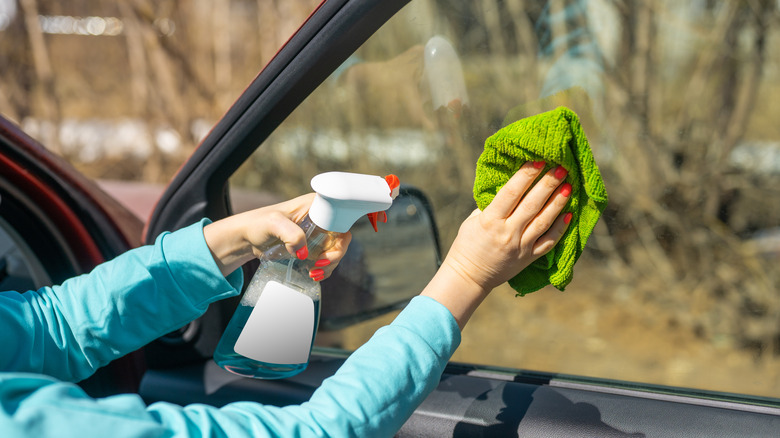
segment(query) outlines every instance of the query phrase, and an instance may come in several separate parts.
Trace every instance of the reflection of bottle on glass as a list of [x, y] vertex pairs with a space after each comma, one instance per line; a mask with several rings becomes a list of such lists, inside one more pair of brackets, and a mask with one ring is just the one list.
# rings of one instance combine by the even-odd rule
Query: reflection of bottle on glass
[[393, 174], [385, 177], [339, 172], [330, 172], [315, 176], [310, 183], [316, 194], [308, 214], [299, 224], [305, 233], [310, 258], [300, 260], [290, 255], [282, 243], [264, 252], [260, 266], [250, 282], [214, 353], [214, 361], [224, 369], [243, 376], [268, 379], [288, 377], [297, 374], [306, 368], [319, 321], [320, 309], [320, 284], [309, 277], [309, 272], [315, 265], [317, 255], [329, 248], [339, 234], [347, 232], [357, 219], [367, 214], [375, 229], [377, 220], [386, 221], [385, 211], [398, 193], [399, 181]]
[[424, 61], [426, 75], [430, 91], [434, 110], [445, 108], [459, 118], [463, 109], [469, 102], [460, 60], [455, 50], [448, 40], [440, 36], [434, 36], [426, 43]]

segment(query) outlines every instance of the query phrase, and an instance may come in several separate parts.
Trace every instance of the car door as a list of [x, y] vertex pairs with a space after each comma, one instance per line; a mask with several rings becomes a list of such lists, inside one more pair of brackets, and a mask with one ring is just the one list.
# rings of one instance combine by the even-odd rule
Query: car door
[[[444, 242], [451, 241], [459, 223], [473, 208], [470, 195], [474, 164], [484, 138], [514, 117], [564, 103], [578, 111], [592, 142], [606, 144], [600, 152], [608, 184], [624, 183], [627, 175], [643, 178], [658, 164], [644, 155], [624, 156], [614, 141], [631, 141], [620, 135], [647, 117], [652, 98], [640, 93], [648, 105], [636, 109], [626, 94], [642, 84], [624, 85], [623, 72], [635, 65], [633, 57], [609, 71], [611, 82], [602, 78], [611, 53], [600, 54], [580, 24], [583, 2], [444, 2], [366, 1], [324, 1], [245, 91], [182, 168], [156, 207], [145, 238], [148, 243], [161, 231], [179, 228], [204, 216], [216, 219], [232, 213], [240, 188], [269, 193], [280, 199], [307, 191], [308, 179], [321, 170], [379, 171], [396, 167], [436, 207], [429, 234], [438, 246], [435, 223], [440, 223]], [[641, 327], [626, 336], [643, 346], [642, 313], [620, 312], [635, 283], [610, 283], [594, 292], [598, 278], [577, 285], [583, 297], [523, 298], [533, 310], [522, 313], [525, 321], [508, 328], [514, 303], [506, 293], [491, 304], [483, 326], [463, 333], [485, 348], [473, 356], [490, 352], [489, 364], [479, 364], [479, 359], [450, 363], [438, 387], [399, 432], [399, 436], [771, 436], [780, 424], [780, 403], [770, 396], [717, 391], [715, 382], [704, 388], [690, 389], [686, 384], [718, 367], [701, 367], [689, 372], [683, 356], [666, 362], [654, 358], [662, 350], [673, 348], [673, 339], [650, 352], [640, 351], [633, 362], [627, 354], [637, 345], [611, 351], [602, 337], [584, 335], [585, 328], [604, 324], [603, 314], [623, 321], [607, 331], [618, 334], [624, 327]], [[209, 358], [236, 302], [214, 304], [204, 317], [146, 348], [151, 369], [146, 373], [139, 392], [149, 402], [165, 400], [181, 404], [200, 402], [220, 406], [233, 401], [250, 400], [280, 406], [304, 402], [343, 361], [351, 349], [364, 342], [370, 329], [319, 339], [308, 370], [296, 377], [278, 381], [241, 379], [221, 371]], [[644, 281], [658, 279], [667, 267], [653, 265], [651, 260], [673, 240], [685, 237], [659, 225], [650, 228], [650, 242], [637, 224], [681, 201], [671, 189], [647, 211], [625, 200], [621, 207], [607, 212], [607, 224], [596, 237], [590, 263], [652, 273]], [[559, 351], [563, 362], [544, 372], [523, 370], [523, 363]], [[666, 311], [671, 333], [688, 317], [652, 302], [642, 302], [642, 312]], [[653, 383], [653, 367], [667, 368], [688, 379], [676, 385]], [[428, 77], [432, 69], [425, 56], [439, 54], [442, 67], [440, 76]], [[671, 140], [653, 138], [641, 128], [636, 136], [658, 147]], [[670, 151], [670, 161], [695, 159], [687, 149]], [[645, 257], [649, 264], [627, 263], [603, 255], [609, 252], [624, 258]], [[653, 247], [647, 252], [627, 248], [630, 239]], [[549, 26], [572, 29], [558, 41]], [[636, 366], [641, 382], [620, 378]], [[605, 20], [625, 10], [601, 9]], [[593, 308], [617, 308], [617, 315], [597, 312]], [[492, 28], [508, 29], [498, 38], [487, 30]], [[593, 362], [607, 363], [597, 372], [587, 366]], [[511, 353], [529, 344], [522, 359]], [[530, 35], [540, 29], [539, 50]], [[578, 367], [582, 374], [567, 373], [567, 366]], [[603, 107], [607, 95], [616, 109]], [[626, 247], [608, 246], [617, 240]]]
[[[98, 264], [139, 245], [143, 223], [125, 208], [77, 171], [68, 163], [25, 134], [16, 124], [0, 116], [0, 246], [0, 290], [18, 291], [22, 292], [60, 283], [66, 279], [88, 272]], [[92, 377], [80, 383], [91, 395], [98, 396], [137, 389], [144, 366], [138, 353], [129, 355], [102, 369]]]
[[[146, 241], [151, 242], [157, 234], [165, 230], [177, 229], [202, 217], [218, 219], [233, 211], [228, 188], [228, 179], [248, 158], [281, 121], [350, 55], [354, 49], [402, 5], [397, 4], [336, 1], [328, 1], [322, 3], [311, 16], [247, 88], [225, 115], [202, 142], [189, 160], [184, 164], [160, 199], [147, 227]], [[154, 351], [152, 361], [161, 366], [197, 362], [209, 357], [236, 304], [234, 300], [212, 306], [204, 317], [151, 347]], [[301, 166], [305, 166], [306, 157], [302, 157]], [[170, 354], [170, 348], [176, 349], [177, 354]], [[251, 275], [251, 267], [245, 270]]]

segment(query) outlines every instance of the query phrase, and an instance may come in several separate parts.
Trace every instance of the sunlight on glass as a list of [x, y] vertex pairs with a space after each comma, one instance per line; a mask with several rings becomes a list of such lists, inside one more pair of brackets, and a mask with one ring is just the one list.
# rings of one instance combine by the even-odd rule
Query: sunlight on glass
[[443, 107], [459, 116], [462, 108], [468, 106], [469, 101], [460, 60], [455, 50], [447, 39], [441, 36], [435, 36], [429, 39], [425, 47], [425, 71], [430, 89], [434, 111]]

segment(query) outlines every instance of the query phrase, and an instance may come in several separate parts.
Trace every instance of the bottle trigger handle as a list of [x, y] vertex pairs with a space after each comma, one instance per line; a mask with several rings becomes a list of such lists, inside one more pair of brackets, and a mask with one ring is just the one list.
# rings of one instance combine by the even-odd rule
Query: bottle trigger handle
[[385, 211], [379, 211], [377, 212], [368, 213], [367, 216], [375, 232], [378, 232], [378, 222], [387, 223], [387, 215]]
[[[400, 180], [395, 174], [389, 174], [384, 178], [390, 189], [390, 195], [393, 200], [398, 196], [400, 189]], [[378, 232], [378, 222], [387, 223], [388, 219], [386, 211], [379, 211], [377, 212], [368, 213], [367, 216], [375, 232]]]

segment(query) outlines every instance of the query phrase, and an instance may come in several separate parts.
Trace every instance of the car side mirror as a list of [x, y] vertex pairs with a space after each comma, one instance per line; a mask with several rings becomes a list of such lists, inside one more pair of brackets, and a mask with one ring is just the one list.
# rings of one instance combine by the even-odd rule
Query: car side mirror
[[322, 282], [322, 292], [320, 330], [337, 330], [403, 307], [412, 298], [420, 293], [435, 273], [441, 262], [441, 254], [437, 228], [429, 201], [418, 188], [402, 185], [398, 196], [387, 211], [388, 222], [379, 224], [379, 231], [375, 232], [365, 216], [357, 221], [351, 230], [353, 237], [347, 253], [329, 279]]

